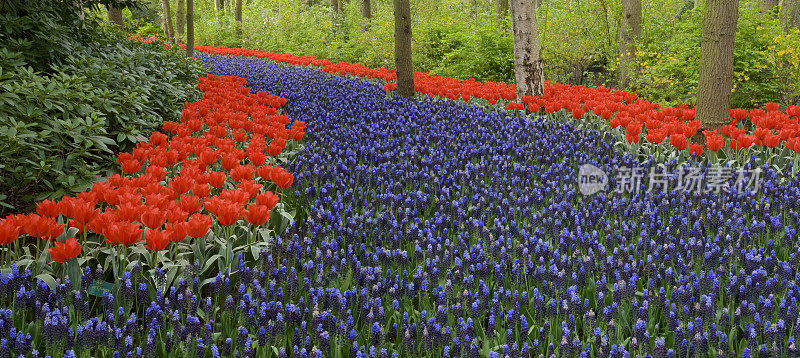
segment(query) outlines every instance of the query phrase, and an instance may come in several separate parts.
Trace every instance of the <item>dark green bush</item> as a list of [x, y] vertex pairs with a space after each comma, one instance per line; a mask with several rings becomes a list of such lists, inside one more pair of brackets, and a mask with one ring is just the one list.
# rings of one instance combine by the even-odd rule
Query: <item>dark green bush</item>
[[0, 19], [4, 29], [0, 38], [0, 158], [0, 215], [25, 210], [35, 200], [59, 196], [84, 189], [114, 168], [115, 152], [129, 150], [135, 142], [144, 138], [165, 120], [177, 119], [184, 102], [196, 99], [199, 95], [196, 85], [197, 77], [203, 72], [200, 63], [183, 56], [177, 47], [165, 49], [161, 44], [148, 44], [129, 39], [88, 17], [82, 20], [78, 17], [79, 8], [67, 3], [38, 0], [6, 1]]

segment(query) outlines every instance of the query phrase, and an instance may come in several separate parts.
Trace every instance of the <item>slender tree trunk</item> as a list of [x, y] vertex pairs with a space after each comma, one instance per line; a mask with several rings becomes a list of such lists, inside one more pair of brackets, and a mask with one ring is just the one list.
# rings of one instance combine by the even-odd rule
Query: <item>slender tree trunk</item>
[[234, 12], [235, 18], [235, 30], [237, 39], [241, 39], [242, 37], [242, 0], [235, 0], [235, 8]]
[[176, 32], [177, 36], [176, 37], [179, 41], [182, 39], [186, 25], [186, 16], [185, 11], [186, 7], [185, 0], [177, 0], [176, 17]]
[[340, 3], [339, 0], [331, 0], [330, 3], [333, 10], [334, 16], [337, 18], [341, 11]]
[[186, 28], [186, 55], [191, 58], [194, 54], [194, 6], [193, 4], [194, 0], [186, 0]]
[[171, 18], [170, 0], [162, 0], [163, 22], [165, 35], [168, 41], [174, 42], [175, 38]]
[[696, 117], [700, 122], [702, 130], [715, 130], [728, 123], [730, 116], [730, 102], [733, 83], [733, 60], [735, 37], [739, 13], [738, 1], [724, 0], [707, 0], [703, 16], [701, 39], [701, 50], [697, 96]]
[[514, 48], [514, 67], [516, 83], [516, 91], [518, 96], [528, 95], [533, 96], [541, 96], [544, 91], [544, 76], [541, 45], [539, 39], [537, 20], [534, 0], [510, 0], [510, 7]]
[[107, 7], [108, 21], [116, 25], [120, 30], [124, 31], [124, 22], [122, 13], [121, 9], [108, 5]]
[[411, 51], [411, 45], [412, 33], [410, 15], [410, 5], [409, 0], [393, 0], [394, 4], [395, 32], [395, 66], [397, 78], [397, 84], [396, 93], [400, 96], [408, 98], [412, 98], [415, 92]]
[[623, 11], [620, 28], [619, 39], [620, 62], [619, 69], [619, 80], [620, 88], [626, 89], [630, 87], [630, 80], [635, 71], [634, 64], [637, 48], [636, 44], [641, 34], [642, 24], [642, 0], [623, 0]]
[[503, 30], [507, 29], [508, 25], [509, 7], [509, 0], [495, 0], [496, 25], [498, 29]]
[[363, 18], [370, 19], [372, 18], [371, 4], [371, 0], [362, 0], [361, 5], [361, 14]]
[[760, 0], [759, 3], [759, 11], [763, 13], [770, 13], [774, 15], [777, 15], [778, 0]]
[[223, 13], [225, 12], [225, 5], [224, 0], [214, 0], [214, 5], [215, 11], [218, 16]]
[[782, 7], [781, 5], [780, 21], [785, 31], [789, 31], [794, 28], [796, 29], [800, 29], [800, 0], [783, 0]]

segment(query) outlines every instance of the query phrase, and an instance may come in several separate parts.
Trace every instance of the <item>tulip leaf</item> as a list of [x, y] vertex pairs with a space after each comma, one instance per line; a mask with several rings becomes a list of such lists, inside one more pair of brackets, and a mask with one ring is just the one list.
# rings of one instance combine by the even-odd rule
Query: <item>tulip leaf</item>
[[46, 283], [51, 289], [55, 289], [57, 285], [55, 278], [51, 275], [47, 273], [42, 273], [37, 275], [34, 277]]

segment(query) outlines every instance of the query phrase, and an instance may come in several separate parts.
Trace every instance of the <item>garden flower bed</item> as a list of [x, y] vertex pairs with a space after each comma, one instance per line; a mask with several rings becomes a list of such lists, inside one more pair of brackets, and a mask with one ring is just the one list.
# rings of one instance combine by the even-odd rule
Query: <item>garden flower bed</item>
[[[731, 109], [730, 123], [718, 131], [703, 131], [704, 144], [697, 143], [694, 138], [700, 128], [700, 123], [695, 118], [694, 109], [684, 105], [665, 108], [638, 98], [635, 93], [611, 90], [605, 87], [572, 86], [545, 81], [545, 94], [541, 97], [528, 97], [516, 98], [515, 85], [495, 82], [482, 83], [473, 79], [462, 80], [415, 72], [415, 90], [420, 94], [465, 101], [475, 98], [488, 105], [504, 104], [507, 110], [528, 111], [562, 118], [567, 116], [601, 126], [614, 134], [617, 140], [625, 150], [644, 159], [652, 155], [661, 160], [669, 160], [669, 154], [682, 153], [687, 157], [709, 151], [713, 161], [746, 161], [754, 154], [775, 165], [778, 170], [792, 166], [793, 174], [797, 172], [800, 149], [800, 106], [789, 106], [782, 109], [778, 103], [768, 103], [764, 109]], [[215, 54], [265, 58], [281, 63], [316, 66], [327, 72], [390, 81], [397, 79], [393, 69], [372, 69], [358, 64], [346, 63], [333, 63], [310, 56], [298, 56], [248, 49], [196, 45], [195, 50]], [[388, 81], [383, 88], [389, 92], [393, 91], [395, 84]]]
[[256, 58], [198, 55], [211, 74], [199, 83], [205, 94], [201, 102], [187, 104], [181, 122], [164, 123], [169, 135], [157, 134], [118, 159], [126, 176], [115, 176], [76, 197], [40, 204], [37, 213], [0, 221], [0, 234], [7, 244], [24, 246], [10, 250], [15, 265], [0, 278], [0, 346], [0, 354], [45, 356], [350, 357], [579, 357], [798, 356], [795, 338], [800, 330], [797, 227], [800, 180], [767, 166], [742, 165], [741, 170], [762, 170], [761, 182], [743, 188], [733, 175], [719, 184], [722, 190], [677, 191], [681, 179], [672, 178], [654, 189], [645, 180], [625, 186], [615, 176], [608, 190], [582, 195], [577, 179], [584, 164], [610, 174], [629, 167], [662, 173], [690, 169], [709, 174], [715, 167], [691, 161], [684, 167], [618, 152], [606, 133], [568, 120], [544, 120], [458, 101], [393, 98], [381, 85], [308, 67], [288, 66]]
[[[306, 209], [271, 253], [285, 260], [285, 275], [274, 283], [285, 292], [283, 307], [311, 306], [280, 346], [317, 349], [330, 356], [580, 356], [617, 357], [653, 355], [657, 357], [714, 356], [797, 355], [798, 307], [797, 264], [798, 178], [777, 173], [765, 164], [760, 191], [737, 187], [732, 177], [723, 191], [650, 190], [644, 181], [631, 191], [583, 196], [576, 188], [578, 165], [591, 164], [607, 173], [640, 165], [635, 157], [618, 153], [600, 131], [588, 130], [570, 122], [542, 121], [454, 101], [388, 99], [381, 85], [329, 75], [321, 71], [276, 65], [257, 58], [199, 56], [211, 73], [243, 75], [251, 86], [289, 99], [286, 108], [291, 117], [308, 122], [309, 147], [292, 166]], [[642, 165], [642, 170], [678, 170], [674, 165], [662, 166], [652, 159]], [[712, 168], [690, 162], [689, 167], [708, 172]]]

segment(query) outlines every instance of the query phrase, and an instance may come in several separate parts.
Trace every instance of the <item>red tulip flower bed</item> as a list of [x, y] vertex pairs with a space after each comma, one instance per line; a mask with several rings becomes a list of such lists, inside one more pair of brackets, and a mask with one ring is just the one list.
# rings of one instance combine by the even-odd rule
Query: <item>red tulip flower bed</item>
[[[468, 101], [472, 98], [480, 98], [494, 105], [501, 100], [506, 102], [506, 110], [524, 110], [552, 114], [564, 111], [577, 119], [584, 119], [590, 113], [601, 118], [612, 128], [620, 128], [628, 144], [638, 144], [642, 141], [657, 144], [668, 141], [675, 149], [698, 155], [705, 149], [715, 152], [726, 146], [733, 151], [754, 146], [762, 146], [766, 148], [784, 147], [800, 154], [800, 106], [790, 106], [783, 110], [775, 103], [768, 103], [765, 109], [731, 109], [730, 123], [718, 131], [703, 131], [706, 145], [692, 144], [692, 138], [699, 130], [700, 124], [695, 118], [695, 110], [684, 105], [676, 107], [663, 107], [638, 98], [635, 93], [623, 91], [613, 91], [605, 87], [573, 86], [545, 81], [545, 94], [541, 97], [524, 97], [517, 101], [515, 85], [498, 82], [478, 82], [473, 79], [463, 80], [447, 77], [432, 76], [428, 73], [415, 72], [414, 77], [416, 91], [427, 95]], [[310, 56], [298, 56], [248, 49], [210, 46], [195, 46], [196, 50], [219, 55], [250, 56], [270, 59], [277, 62], [299, 65], [319, 66], [326, 72], [392, 81], [397, 78], [393, 69], [374, 69], [353, 63], [333, 63]], [[385, 83], [384, 90], [391, 91], [397, 87], [394, 83]]]
[[[305, 123], [297, 120], [288, 129], [289, 117], [278, 114], [277, 108], [286, 103], [286, 99], [264, 93], [250, 94], [243, 78], [210, 75], [199, 79], [198, 87], [205, 93], [201, 101], [186, 104], [180, 122], [164, 122], [163, 127], [170, 135], [154, 131], [147, 142], [140, 142], [131, 153], [120, 153], [117, 159], [125, 175], [113, 175], [104, 181], [95, 183], [90, 190], [57, 201], [47, 200], [38, 204], [35, 213], [7, 217], [0, 221], [0, 245], [19, 244], [20, 235], [27, 235], [48, 246], [51, 259], [57, 262], [65, 262], [81, 254], [89, 232], [100, 235], [105, 244], [131, 246], [144, 242], [144, 247], [154, 252], [164, 250], [172, 243], [205, 236], [214, 225], [231, 226], [242, 220], [254, 226], [264, 225], [280, 199], [271, 190], [278, 192], [291, 186], [294, 178], [292, 173], [271, 164], [290, 142], [303, 139]], [[80, 244], [74, 236], [82, 234], [84, 239]], [[45, 243], [60, 237], [52, 246]]]

